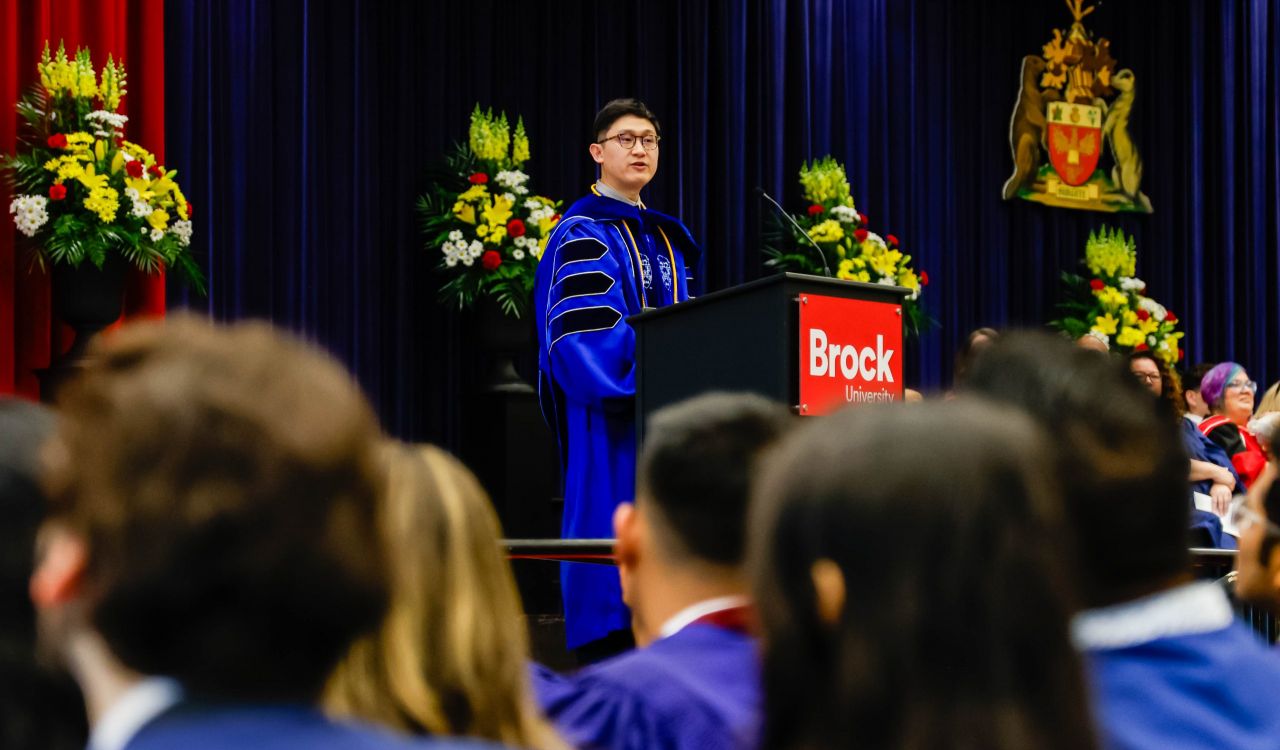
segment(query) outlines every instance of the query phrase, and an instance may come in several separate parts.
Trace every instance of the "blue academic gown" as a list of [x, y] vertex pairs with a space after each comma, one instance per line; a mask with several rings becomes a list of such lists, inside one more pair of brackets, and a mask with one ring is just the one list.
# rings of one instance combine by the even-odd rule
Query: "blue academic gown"
[[535, 665], [533, 681], [538, 702], [565, 738], [578, 748], [617, 750], [751, 750], [757, 747], [762, 703], [757, 644], [749, 635], [712, 625], [693, 623], [671, 636], [565, 677]]
[[[687, 228], [676, 218], [599, 195], [594, 191], [572, 205], [553, 232], [537, 270], [534, 304], [539, 347], [539, 395], [544, 416], [558, 436], [564, 481], [563, 538], [611, 538], [612, 514], [619, 503], [634, 499], [636, 447], [634, 406], [635, 384], [635, 334], [625, 317], [690, 298], [688, 270], [700, 252]], [[623, 604], [616, 570], [608, 566], [564, 563], [561, 574], [568, 648], [574, 648], [630, 626], [629, 614]]]
[[184, 703], [171, 708], [143, 726], [125, 746], [125, 750], [309, 750], [319, 748], [330, 750], [501, 750], [501, 746], [467, 739], [403, 737], [378, 728], [332, 721], [313, 708], [297, 705], [250, 705], [218, 706]]
[[1092, 685], [1103, 750], [1280, 750], [1280, 657], [1265, 647], [1249, 629], [1237, 622], [1226, 628], [1203, 633], [1160, 638], [1124, 648], [1087, 651], [1084, 657]]

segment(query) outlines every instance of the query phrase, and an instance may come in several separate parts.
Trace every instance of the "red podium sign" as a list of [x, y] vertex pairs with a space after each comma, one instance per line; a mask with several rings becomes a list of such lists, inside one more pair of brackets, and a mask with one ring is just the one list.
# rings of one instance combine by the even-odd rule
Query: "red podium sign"
[[901, 305], [801, 293], [799, 309], [799, 410], [801, 415], [818, 415], [828, 413], [849, 404], [894, 401], [902, 399], [902, 357], [903, 329]]

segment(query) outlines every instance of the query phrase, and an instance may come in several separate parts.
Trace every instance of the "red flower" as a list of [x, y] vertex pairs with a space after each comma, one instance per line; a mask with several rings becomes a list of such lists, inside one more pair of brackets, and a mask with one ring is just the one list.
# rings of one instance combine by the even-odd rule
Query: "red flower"
[[898, 238], [893, 234], [889, 234], [885, 237], [890, 247], [897, 247], [899, 243]]
[[188, 201], [186, 205], [187, 211], [187, 219], [190, 220], [193, 216], [193, 208], [192, 204]]
[[554, 223], [559, 221], [561, 217], [561, 213], [556, 213], [551, 217], [551, 221]]
[[1176, 359], [1180, 361], [1184, 358], [1185, 353], [1183, 349], [1179, 348], [1176, 351]]
[[494, 271], [501, 265], [502, 261], [501, 255], [496, 251], [490, 250], [483, 253], [481, 260], [482, 267], [487, 271]]
[[66, 198], [67, 190], [66, 185], [61, 184], [54, 184], [49, 189], [49, 198], [54, 201], [60, 201]]
[[115, 143], [118, 148], [123, 146], [126, 140], [121, 136], [117, 136], [115, 139]]
[[1165, 319], [1163, 322], [1170, 324], [1177, 324], [1178, 320], [1177, 316], [1171, 311], [1167, 311]]
[[867, 238], [869, 232], [865, 229], [859, 229], [854, 232], [854, 235], [858, 243], [863, 243]]
[[1148, 345], [1144, 342], [1138, 344], [1134, 347], [1135, 351], [1145, 351], [1149, 349]]
[[133, 160], [126, 163], [125, 168], [127, 174], [132, 178], [141, 178], [143, 174], [144, 168], [143, 163], [137, 160]]
[[527, 230], [524, 222], [520, 219], [516, 218], [509, 221], [507, 225], [507, 232], [512, 238], [524, 236]]
[[870, 223], [868, 217], [864, 214], [859, 213], [859, 224], [862, 226], [866, 226]]
[[148, 174], [157, 179], [163, 176], [164, 172], [158, 165], [153, 165], [147, 169]]
[[50, 148], [62, 149], [67, 147], [67, 139], [65, 134], [57, 133], [48, 137], [47, 144]]
[[1099, 279], [1094, 279], [1090, 281], [1090, 285], [1091, 289], [1095, 291], [1099, 291], [1103, 289], [1105, 285], [1103, 281]]
[[1136, 317], [1141, 321], [1145, 321], [1150, 318], [1150, 314], [1147, 310], [1143, 309], [1139, 309], [1136, 313]]
[[920, 282], [922, 286], [927, 286], [929, 283], [929, 276], [927, 272], [922, 270], [919, 275]]
[[822, 214], [825, 209], [822, 205], [818, 204], [813, 204], [808, 207], [807, 211], [809, 216], [814, 217]]
[[469, 180], [472, 184], [486, 184], [489, 178], [486, 173], [478, 172], [470, 175]]

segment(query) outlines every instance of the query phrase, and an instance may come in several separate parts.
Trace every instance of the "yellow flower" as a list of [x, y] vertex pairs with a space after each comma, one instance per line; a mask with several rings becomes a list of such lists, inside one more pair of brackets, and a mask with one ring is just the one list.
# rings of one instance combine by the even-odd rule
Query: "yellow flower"
[[1139, 321], [1136, 327], [1145, 336], [1154, 333], [1159, 329], [1160, 323], [1153, 318], [1155, 317], [1150, 317], [1144, 321]]
[[479, 159], [490, 161], [499, 161], [506, 158], [510, 141], [510, 133], [509, 126], [505, 113], [500, 113], [498, 117], [494, 116], [491, 108], [486, 112], [482, 113], [477, 104], [471, 116], [471, 123], [469, 135], [469, 145], [472, 151]]
[[90, 195], [82, 202], [85, 208], [97, 214], [103, 223], [110, 223], [114, 220], [119, 206], [118, 201], [118, 194], [114, 189], [107, 187], [98, 187], [91, 190]]
[[453, 206], [453, 212], [459, 220], [469, 224], [476, 224], [476, 212], [474, 206], [460, 201]]
[[1124, 293], [1113, 287], [1109, 286], [1104, 286], [1104, 288], [1093, 292], [1094, 295], [1105, 308], [1110, 311], [1118, 311], [1126, 306], [1128, 302], [1128, 297]]
[[1144, 342], [1145, 338], [1144, 334], [1136, 328], [1132, 327], [1123, 327], [1116, 339], [1117, 345], [1124, 347], [1132, 347]]
[[514, 165], [518, 166], [528, 161], [530, 157], [530, 148], [522, 117], [518, 119], [512, 143], [511, 158]]
[[837, 278], [848, 280], [854, 280], [853, 260], [847, 259], [840, 262], [837, 269]]
[[1133, 326], [1138, 322], [1138, 318], [1135, 312], [1130, 309], [1125, 309], [1122, 313], [1121, 322], [1126, 326]]
[[460, 201], [469, 202], [486, 199], [488, 195], [487, 186], [480, 184], [476, 184], [458, 196]]
[[911, 289], [919, 289], [919, 280], [916, 274], [911, 270], [907, 268], [903, 268], [900, 272], [897, 280], [899, 285]]
[[821, 222], [809, 230], [808, 235], [816, 242], [825, 243], [836, 242], [844, 238], [844, 231], [840, 224], [837, 220], [832, 219]]
[[494, 245], [500, 245], [507, 235], [507, 231], [504, 225], [498, 225], [493, 227], [487, 240]]
[[1110, 335], [1115, 335], [1119, 321], [1113, 317], [1109, 312], [1101, 316], [1095, 317], [1095, 324], [1092, 328], [1093, 331], [1103, 334]]
[[163, 230], [167, 227], [170, 216], [164, 209], [157, 209], [148, 214], [146, 221], [154, 228]]
[[548, 217], [539, 221], [537, 225], [540, 236], [544, 238], [548, 237], [551, 232], [559, 222], [559, 218], [552, 218]]
[[871, 253], [867, 254], [867, 260], [872, 269], [882, 276], [896, 276], [899, 263], [903, 257], [901, 252], [877, 245], [872, 245], [873, 249]]
[[482, 241], [488, 238], [490, 231], [490, 225], [482, 223], [476, 227], [476, 234]]
[[512, 209], [513, 203], [502, 196], [494, 196], [491, 204], [483, 209], [484, 220], [495, 227], [504, 227], [512, 215]]
[[800, 172], [800, 181], [805, 199], [814, 204], [853, 206], [849, 184], [843, 166], [830, 155], [811, 163], [803, 163]]
[[1086, 265], [1095, 276], [1104, 276], [1110, 278], [1121, 276], [1131, 277], [1135, 274], [1136, 260], [1136, 245], [1133, 239], [1127, 236], [1118, 228], [1113, 230], [1103, 227], [1099, 233], [1091, 233], [1086, 245]]

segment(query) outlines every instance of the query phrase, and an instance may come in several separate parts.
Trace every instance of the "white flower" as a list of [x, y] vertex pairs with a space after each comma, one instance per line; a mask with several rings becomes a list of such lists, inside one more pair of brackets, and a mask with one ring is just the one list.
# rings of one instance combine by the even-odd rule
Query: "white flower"
[[515, 247], [519, 248], [523, 248], [527, 243], [527, 237], [521, 236], [517, 237], [513, 240]]
[[473, 258], [469, 256], [461, 258], [461, 261], [464, 266], [472, 266], [474, 262]]
[[461, 230], [454, 230], [449, 233], [449, 240], [453, 241], [457, 241], [463, 239], [463, 234]]
[[495, 181], [504, 188], [513, 189], [522, 185], [530, 178], [527, 174], [519, 170], [506, 170], [498, 172], [495, 177]]
[[477, 240], [473, 240], [469, 247], [469, 253], [471, 258], [479, 257], [483, 252], [483, 244]]
[[48, 199], [43, 196], [33, 195], [20, 195], [13, 198], [10, 205], [10, 213], [14, 215], [15, 223], [19, 231], [28, 237], [34, 237], [40, 228], [48, 221], [49, 217], [47, 210]]
[[132, 205], [131, 209], [131, 213], [134, 217], [141, 218], [147, 217], [154, 209], [146, 201], [142, 200], [139, 191], [134, 188], [130, 187], [125, 190], [126, 195], [130, 200]]
[[881, 276], [876, 283], [881, 285], [892, 286], [896, 286], [896, 280], [890, 276]]
[[1129, 277], [1121, 277], [1119, 281], [1119, 285], [1122, 290], [1128, 292], [1139, 292], [1143, 290], [1146, 285], [1141, 279]]
[[530, 198], [524, 201], [524, 207], [530, 210], [530, 211], [534, 211], [538, 209], [542, 206], [541, 202], [535, 198]]
[[1146, 311], [1159, 322], [1163, 322], [1167, 316], [1167, 309], [1153, 299], [1145, 297], [1140, 297], [1138, 305], [1139, 308]]
[[98, 110], [85, 115], [86, 119], [92, 122], [100, 123], [115, 130], [122, 130], [129, 118], [125, 115], [103, 110]]
[[445, 262], [448, 267], [454, 267], [458, 264], [458, 260], [455, 256], [449, 255], [451, 256], [446, 257]]
[[829, 213], [842, 223], [853, 223], [857, 221], [859, 214], [853, 207], [842, 205], [838, 205], [831, 208]]
[[516, 260], [520, 260], [524, 259], [525, 255], [524, 251], [520, 249], [515, 249], [512, 254], [512, 257]]
[[193, 226], [191, 220], [181, 220], [173, 223], [169, 230], [173, 235], [177, 237], [182, 246], [189, 246], [193, 230]]
[[887, 244], [881, 236], [873, 232], [868, 232], [867, 241], [878, 245], [881, 247], [887, 247]]
[[514, 206], [516, 198], [512, 193], [509, 192], [502, 194], [501, 198]]
[[150, 234], [150, 238], [152, 242], [157, 242], [161, 241], [164, 237], [165, 233], [163, 229], [153, 228]]

